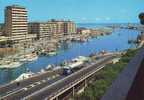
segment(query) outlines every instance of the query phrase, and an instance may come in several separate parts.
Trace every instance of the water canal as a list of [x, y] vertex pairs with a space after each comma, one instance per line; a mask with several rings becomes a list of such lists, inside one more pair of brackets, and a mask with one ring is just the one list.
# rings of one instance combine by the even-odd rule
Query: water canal
[[88, 41], [89, 42], [82, 43], [78, 43], [74, 42], [70, 43], [63, 43], [62, 47], [59, 50], [60, 53], [58, 55], [50, 57], [45, 57], [43, 56], [39, 57], [37, 61], [30, 63], [24, 65], [18, 68], [9, 70], [11, 69], [0, 70], [0, 84], [8, 83], [9, 82], [15, 79], [20, 75], [25, 72], [26, 72], [27, 67], [30, 71], [35, 72], [37, 72], [41, 70], [41, 69], [46, 67], [47, 65], [52, 64], [58, 64], [66, 60], [70, 60], [78, 56], [87, 56], [92, 53], [94, 52], [98, 52], [102, 50], [112, 51], [119, 50], [124, 50], [130, 48], [134, 48], [137, 46], [133, 44], [128, 44], [128, 39], [136, 39], [138, 34], [140, 33], [140, 32], [136, 30], [120, 29], [115, 29], [111, 35], [101, 36], [97, 38], [93, 38]]

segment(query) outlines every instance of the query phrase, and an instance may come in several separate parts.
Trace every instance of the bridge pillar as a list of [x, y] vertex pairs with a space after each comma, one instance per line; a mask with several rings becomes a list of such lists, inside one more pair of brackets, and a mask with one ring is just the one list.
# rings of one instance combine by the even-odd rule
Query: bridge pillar
[[75, 87], [73, 85], [72, 92], [73, 97], [75, 94]]
[[88, 87], [87, 86], [87, 80], [85, 78], [84, 83], [84, 88]]
[[56, 100], [58, 100], [58, 97], [56, 97]]

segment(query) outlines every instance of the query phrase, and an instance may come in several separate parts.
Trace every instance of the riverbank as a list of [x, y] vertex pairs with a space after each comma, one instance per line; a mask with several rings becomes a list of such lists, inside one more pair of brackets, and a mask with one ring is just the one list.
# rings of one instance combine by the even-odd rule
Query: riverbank
[[137, 52], [140, 49], [131, 49], [127, 50], [126, 54], [125, 54], [121, 57], [120, 61], [115, 64], [109, 64], [100, 71], [97, 73], [96, 74], [94, 78], [91, 82], [90, 81], [88, 85], [85, 89], [84, 92], [81, 93], [77, 95], [75, 95], [74, 100], [100, 100], [102, 96], [103, 96], [106, 91], [110, 86], [111, 85], [113, 80], [115, 80], [119, 73], [126, 67], [128, 63]]
[[[37, 60], [38, 57], [36, 56], [54, 56], [58, 54], [59, 53], [58, 49], [62, 47], [60, 46], [65, 42], [77, 42], [84, 43], [88, 41], [90, 39], [94, 37], [102, 36], [106, 35], [110, 35], [112, 33], [112, 29], [110, 32], [110, 29], [100, 28], [102, 29], [87, 29], [91, 31], [90, 32], [82, 33], [81, 32], [79, 33], [69, 34], [65, 35], [61, 38], [48, 40], [44, 40], [34, 41], [36, 42], [32, 45], [34, 46], [29, 46], [28, 44], [24, 47], [21, 46], [21, 48], [16, 47], [14, 48], [2, 48], [2, 51], [0, 48], [0, 55], [1, 59], [0, 64], [0, 69], [11, 69], [19, 67], [25, 63], [30, 62], [28, 61], [33, 61]], [[13, 51], [13, 55], [11, 55], [10, 50]], [[33, 56], [33, 53], [35, 53], [38, 55]], [[16, 62], [15, 65], [12, 63]], [[15, 49], [15, 53], [14, 51]], [[16, 51], [17, 49], [17, 53]], [[30, 49], [32, 50], [29, 50]]]
[[[36, 73], [40, 71], [41, 69], [46, 67], [50, 64], [52, 64], [57, 65], [66, 60], [71, 60], [79, 56], [87, 56], [91, 54], [96, 52], [97, 53], [103, 50], [105, 50], [109, 52], [121, 51], [125, 50], [129, 48], [136, 48], [136, 45], [134, 44], [128, 44], [128, 38], [130, 37], [134, 39], [136, 39], [139, 32], [135, 30], [115, 29], [112, 34], [103, 36], [100, 36], [96, 38], [92, 38], [88, 40], [90, 41], [84, 42], [66, 42], [62, 43], [61, 48], [58, 49], [59, 53], [57, 55], [53, 56], [39, 56], [37, 60], [33, 62], [29, 62], [17, 68], [13, 69], [0, 69], [0, 84], [4, 84], [9, 82], [12, 80], [14, 80], [23, 73], [25, 73], [27, 70], [28, 69], [33, 72]], [[121, 41], [122, 40], [124, 41]]]

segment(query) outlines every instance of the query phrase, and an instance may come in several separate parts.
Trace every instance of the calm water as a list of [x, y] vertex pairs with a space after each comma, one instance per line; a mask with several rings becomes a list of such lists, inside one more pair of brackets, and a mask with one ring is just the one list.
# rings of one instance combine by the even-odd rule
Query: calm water
[[[61, 52], [57, 55], [52, 57], [39, 57], [38, 60], [32, 63], [26, 64], [16, 69], [10, 70], [0, 70], [0, 84], [3, 84], [11, 81], [12, 80], [16, 79], [19, 75], [25, 72], [27, 68], [31, 70], [33, 72], [37, 72], [44, 68], [49, 64], [58, 64], [64, 61], [65, 60], [71, 60], [71, 59], [81, 55], [86, 56], [94, 52], [98, 52], [102, 50], [113, 51], [117, 50], [116, 49], [120, 50], [124, 50], [126, 49], [135, 47], [134, 43], [133, 45], [128, 44], [128, 39], [136, 39], [139, 32], [135, 30], [120, 29], [116, 29], [116, 31], [115, 29], [111, 35], [103, 36], [101, 36], [97, 38], [90, 39], [88, 42], [82, 43], [65, 43], [63, 44], [61, 49], [59, 51]], [[82, 27], [97, 27], [99, 26], [91, 25], [79, 25]], [[103, 25], [99, 25], [100, 27]]]

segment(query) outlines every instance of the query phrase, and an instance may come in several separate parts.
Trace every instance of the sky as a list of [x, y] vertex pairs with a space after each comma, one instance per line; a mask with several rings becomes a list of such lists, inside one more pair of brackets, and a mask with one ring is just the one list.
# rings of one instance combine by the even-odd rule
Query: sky
[[0, 23], [3, 23], [4, 21], [4, 8], [7, 6], [11, 5], [16, 4], [26, 7], [26, 8], [28, 11], [28, 20], [31, 21], [47, 21], [51, 19], [63, 19], [67, 20], [69, 19], [77, 22], [78, 23], [126, 23], [130, 22], [131, 23], [135, 23], [139, 22], [138, 17], [137, 17], [140, 12], [144, 12], [144, 0], [0, 0]]

